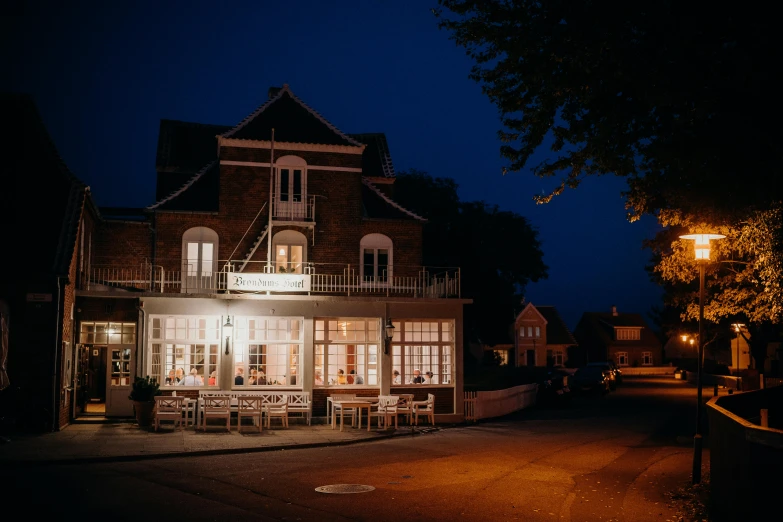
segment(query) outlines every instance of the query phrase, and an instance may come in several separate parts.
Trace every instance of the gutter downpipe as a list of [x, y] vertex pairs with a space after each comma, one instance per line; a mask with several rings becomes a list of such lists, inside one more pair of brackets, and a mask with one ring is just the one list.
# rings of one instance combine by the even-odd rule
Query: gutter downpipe
[[[273, 212], [273, 191], [274, 169], [274, 143], [275, 129], [271, 128], [271, 133], [270, 160], [270, 171], [269, 194], [269, 207], [268, 222], [267, 245], [267, 262], [265, 270], [266, 273], [271, 273], [271, 258], [272, 236]], [[270, 295], [269, 290], [265, 294]]]
[[61, 324], [60, 316], [64, 307], [64, 300], [65, 296], [61, 286], [63, 278], [67, 281], [68, 276], [57, 275], [55, 276], [57, 283], [57, 300], [55, 314], [55, 326], [56, 330], [55, 341], [55, 346], [53, 352], [52, 385], [52, 409], [51, 413], [52, 417], [51, 432], [56, 432], [59, 426], [57, 418], [59, 394], [58, 379], [58, 366], [60, 351], [60, 347], [62, 344], [62, 332], [64, 321]]

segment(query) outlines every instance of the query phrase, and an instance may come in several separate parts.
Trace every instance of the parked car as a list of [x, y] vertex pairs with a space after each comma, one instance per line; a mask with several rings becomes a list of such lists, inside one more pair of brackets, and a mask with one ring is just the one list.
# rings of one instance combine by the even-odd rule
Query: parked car
[[549, 370], [545, 378], [538, 383], [537, 404], [548, 406], [559, 406], [567, 403], [571, 396], [571, 391], [569, 385], [569, 380], [571, 376], [568, 372], [555, 368]]
[[592, 362], [587, 364], [587, 366], [596, 366], [604, 368], [610, 372], [610, 384], [612, 389], [616, 389], [617, 385], [622, 383], [622, 374], [621, 370], [617, 367], [613, 361], [604, 361], [600, 362]]
[[570, 380], [572, 390], [583, 393], [597, 393], [603, 395], [610, 392], [610, 372], [600, 366], [587, 366], [578, 368]]

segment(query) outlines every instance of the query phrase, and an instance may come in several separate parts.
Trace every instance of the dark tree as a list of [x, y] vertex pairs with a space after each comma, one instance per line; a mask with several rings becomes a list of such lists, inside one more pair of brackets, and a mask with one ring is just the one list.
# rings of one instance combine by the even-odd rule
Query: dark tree
[[474, 303], [465, 310], [465, 332], [468, 339], [492, 343], [508, 340], [508, 327], [520, 305], [527, 284], [546, 278], [547, 272], [537, 232], [524, 217], [483, 202], [460, 202], [457, 193], [457, 184], [450, 178], [433, 178], [424, 172], [414, 171], [399, 173], [395, 185], [395, 199], [402, 205], [428, 219], [424, 229], [424, 265], [461, 268], [462, 297], [473, 299]]
[[779, 20], [761, 4], [742, 5], [724, 1], [694, 2], [605, 0], [565, 1], [515, 0], [439, 0], [438, 21], [476, 62], [471, 75], [500, 110], [504, 129], [500, 133], [509, 171], [521, 171], [537, 148], [550, 140], [555, 154], [533, 169], [538, 176], [560, 176], [562, 183], [552, 194], [536, 198], [544, 203], [567, 187], [576, 188], [585, 176], [609, 174], [628, 177], [630, 189], [627, 198], [630, 219], [665, 208], [687, 209], [693, 213], [717, 207], [727, 212], [764, 209], [781, 199], [781, 183], [773, 182], [781, 174], [781, 105], [775, 102], [779, 95], [775, 64], [780, 63]]

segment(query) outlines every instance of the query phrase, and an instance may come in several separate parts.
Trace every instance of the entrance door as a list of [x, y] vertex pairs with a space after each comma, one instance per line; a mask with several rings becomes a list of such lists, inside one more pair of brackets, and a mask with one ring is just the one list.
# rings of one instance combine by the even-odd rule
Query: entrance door
[[77, 363], [76, 387], [75, 391], [76, 399], [75, 416], [88, 415], [105, 415], [106, 395], [106, 379], [107, 365], [105, 348], [92, 345], [79, 345]]
[[106, 416], [129, 416], [133, 414], [132, 404], [128, 399], [131, 389], [131, 370], [133, 366], [134, 345], [110, 345], [107, 350], [110, 359], [107, 371], [105, 392], [106, 396]]
[[526, 365], [529, 366], [535, 366], [536, 363], [535, 358], [535, 350], [529, 349], [528, 349], [526, 353], [527, 353], [527, 361]]

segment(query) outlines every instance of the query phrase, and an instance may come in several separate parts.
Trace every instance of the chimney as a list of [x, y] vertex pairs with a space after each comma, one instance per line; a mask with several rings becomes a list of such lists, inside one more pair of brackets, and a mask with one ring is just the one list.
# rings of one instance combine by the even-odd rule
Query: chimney
[[613, 305], [611, 308], [612, 310], [612, 315], [614, 316], [618, 316], [617, 307]]

